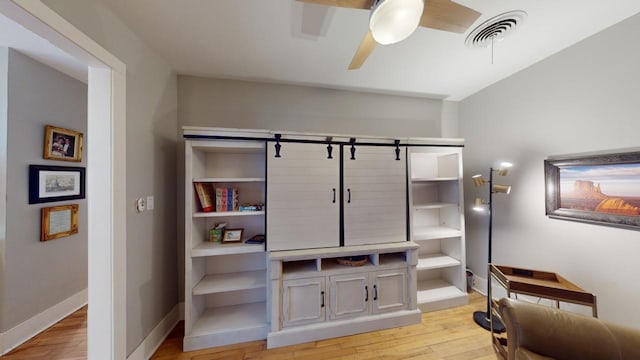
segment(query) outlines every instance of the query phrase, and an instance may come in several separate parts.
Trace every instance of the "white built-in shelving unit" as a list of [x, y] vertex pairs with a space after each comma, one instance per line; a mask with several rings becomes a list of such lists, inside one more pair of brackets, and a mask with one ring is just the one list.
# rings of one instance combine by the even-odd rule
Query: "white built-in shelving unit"
[[418, 307], [423, 311], [429, 311], [466, 304], [468, 300], [465, 278], [465, 250], [462, 178], [462, 153], [460, 148], [450, 147], [409, 147], [408, 152], [409, 159], [410, 236], [411, 240], [419, 244], [417, 270], [418, 276], [417, 295]]
[[[419, 323], [423, 312], [467, 303], [465, 272], [464, 221], [462, 205], [462, 141], [453, 139], [428, 139], [352, 138], [348, 136], [292, 133], [277, 134], [270, 131], [185, 127], [185, 330], [183, 349], [187, 351], [249, 341], [267, 339], [268, 348]], [[265, 204], [261, 211], [203, 211], [193, 183], [200, 183], [209, 188], [237, 188], [239, 204]], [[243, 229], [243, 241], [257, 234], [266, 234], [266, 244], [209, 242], [209, 230], [224, 222], [227, 229]], [[366, 263], [355, 266], [343, 262], [346, 256], [354, 262], [367, 258]]]
[[239, 203], [265, 203], [265, 142], [187, 140], [185, 148], [186, 215], [185, 220], [185, 328], [184, 351], [246, 341], [265, 339], [267, 333], [266, 292], [267, 284], [265, 248], [263, 244], [223, 243], [209, 242], [208, 230], [220, 223], [226, 223], [226, 229], [243, 229], [243, 241], [257, 234], [265, 234], [265, 211], [203, 212], [193, 185], [196, 181], [212, 187], [237, 187]]

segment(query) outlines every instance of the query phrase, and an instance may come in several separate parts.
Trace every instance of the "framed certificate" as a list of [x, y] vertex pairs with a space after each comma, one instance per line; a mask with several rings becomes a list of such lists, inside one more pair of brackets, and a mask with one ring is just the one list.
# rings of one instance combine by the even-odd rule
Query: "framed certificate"
[[71, 204], [69, 205], [65, 205], [42, 208], [41, 235], [41, 241], [46, 241], [71, 235], [78, 232], [78, 204]]

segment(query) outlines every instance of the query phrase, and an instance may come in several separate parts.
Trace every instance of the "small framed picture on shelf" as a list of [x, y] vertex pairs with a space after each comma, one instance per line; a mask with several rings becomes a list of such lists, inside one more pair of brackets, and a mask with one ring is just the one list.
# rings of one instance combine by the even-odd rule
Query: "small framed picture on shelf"
[[223, 234], [222, 243], [238, 243], [242, 242], [242, 239], [243, 229], [225, 229]]
[[76, 131], [47, 125], [45, 129], [44, 154], [44, 159], [69, 161], [78, 162], [82, 161], [82, 149], [83, 133]]

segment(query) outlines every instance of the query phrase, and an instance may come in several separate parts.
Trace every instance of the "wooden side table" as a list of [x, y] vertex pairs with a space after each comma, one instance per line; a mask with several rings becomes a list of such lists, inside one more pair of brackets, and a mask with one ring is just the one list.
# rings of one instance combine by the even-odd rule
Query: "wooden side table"
[[512, 293], [527, 295], [555, 300], [558, 309], [560, 302], [564, 302], [582, 305], [591, 307], [593, 316], [597, 318], [597, 303], [595, 295], [584, 290], [558, 274], [551, 272], [518, 268], [493, 264], [489, 264], [489, 273], [491, 278], [489, 282], [488, 296], [491, 300], [491, 307], [490, 322], [492, 326], [492, 342], [497, 352], [506, 360], [507, 354], [505, 347], [507, 339], [496, 334], [493, 330], [493, 317], [495, 316], [502, 321], [498, 309], [498, 302], [492, 298], [492, 280], [495, 279], [507, 291], [507, 297], [510, 297]]

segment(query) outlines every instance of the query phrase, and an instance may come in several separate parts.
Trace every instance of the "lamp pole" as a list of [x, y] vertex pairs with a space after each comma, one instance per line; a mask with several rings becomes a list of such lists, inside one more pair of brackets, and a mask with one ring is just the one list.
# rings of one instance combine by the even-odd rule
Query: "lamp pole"
[[504, 326], [499, 319], [493, 316], [491, 310], [491, 302], [492, 298], [491, 287], [491, 279], [489, 265], [492, 261], [492, 227], [493, 205], [492, 197], [494, 192], [493, 183], [493, 174], [495, 170], [491, 166], [488, 183], [490, 191], [489, 192], [489, 199], [488, 203], [489, 209], [488, 249], [487, 276], [487, 305], [486, 312], [478, 311], [474, 312], [474, 321], [480, 326], [486, 330], [501, 333], [506, 330]]

